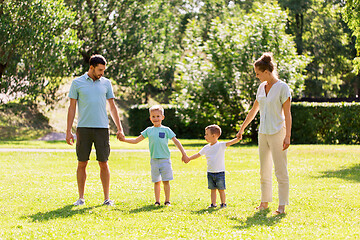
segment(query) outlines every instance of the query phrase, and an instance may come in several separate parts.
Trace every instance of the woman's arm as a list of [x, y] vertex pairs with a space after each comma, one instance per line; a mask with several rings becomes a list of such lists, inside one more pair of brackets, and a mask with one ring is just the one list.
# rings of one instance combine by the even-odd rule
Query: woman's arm
[[283, 146], [283, 150], [285, 150], [289, 147], [290, 143], [291, 133], [292, 124], [291, 107], [291, 101], [289, 97], [283, 104], [282, 106], [284, 113], [285, 119], [286, 135], [284, 139]]
[[242, 134], [243, 134], [245, 129], [251, 122], [255, 117], [259, 110], [259, 104], [257, 100], [255, 100], [255, 101], [245, 120], [242, 125], [239, 131], [236, 135], [237, 138], [242, 139]]

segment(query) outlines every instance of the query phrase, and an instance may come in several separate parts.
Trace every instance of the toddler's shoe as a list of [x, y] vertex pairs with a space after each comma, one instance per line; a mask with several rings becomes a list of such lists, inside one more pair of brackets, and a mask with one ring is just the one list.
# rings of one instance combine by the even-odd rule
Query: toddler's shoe
[[207, 208], [216, 208], [218, 206], [216, 205], [212, 204]]
[[220, 208], [226, 208], [227, 206], [227, 204], [225, 203], [221, 203]]

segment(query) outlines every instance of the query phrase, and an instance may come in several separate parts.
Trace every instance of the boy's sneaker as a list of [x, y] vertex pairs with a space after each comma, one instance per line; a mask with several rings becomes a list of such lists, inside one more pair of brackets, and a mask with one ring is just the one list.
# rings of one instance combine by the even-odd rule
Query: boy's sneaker
[[112, 206], [114, 206], [115, 205], [113, 201], [109, 199], [108, 199], [104, 201], [103, 205]]
[[171, 206], [171, 203], [168, 201], [163, 204], [166, 206]]
[[220, 208], [226, 208], [227, 206], [227, 204], [225, 203], [221, 203]]
[[216, 208], [218, 206], [216, 205], [212, 204], [207, 208]]
[[155, 202], [154, 206], [158, 207], [159, 205], [160, 207], [160, 202]]
[[85, 199], [81, 198], [80, 198], [72, 205], [79, 206], [86, 204], [85, 203]]

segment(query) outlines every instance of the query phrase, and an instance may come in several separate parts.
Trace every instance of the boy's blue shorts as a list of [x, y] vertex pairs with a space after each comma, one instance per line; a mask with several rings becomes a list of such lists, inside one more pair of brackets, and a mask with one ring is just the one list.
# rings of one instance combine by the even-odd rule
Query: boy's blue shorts
[[151, 159], [151, 172], [152, 182], [167, 181], [173, 180], [173, 173], [170, 159]]
[[225, 180], [225, 172], [219, 172], [215, 173], [207, 172], [208, 184], [208, 189], [215, 189], [224, 190], [226, 189]]

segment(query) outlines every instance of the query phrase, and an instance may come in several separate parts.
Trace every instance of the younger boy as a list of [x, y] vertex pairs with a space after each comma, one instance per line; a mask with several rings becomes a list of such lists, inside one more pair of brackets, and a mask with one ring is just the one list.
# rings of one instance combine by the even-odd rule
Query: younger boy
[[221, 133], [221, 128], [217, 125], [210, 125], [205, 128], [205, 139], [209, 144], [205, 145], [199, 152], [190, 157], [185, 156], [185, 163], [187, 163], [191, 160], [198, 158], [202, 155], [205, 155], [207, 160], [207, 168], [208, 188], [211, 189], [211, 204], [208, 208], [213, 208], [217, 207], [216, 202], [216, 190], [218, 190], [220, 195], [221, 203], [221, 208], [227, 207], [226, 203], [225, 188], [226, 190], [225, 181], [225, 151], [226, 147], [230, 146], [240, 141], [240, 139], [236, 138], [230, 141], [226, 142], [218, 142], [218, 138], [220, 137]]
[[164, 114], [164, 110], [160, 105], [156, 105], [149, 108], [150, 118], [153, 126], [145, 129], [137, 138], [133, 139], [125, 139], [120, 140], [129, 143], [136, 144], [143, 140], [147, 137], [149, 138], [149, 146], [151, 158], [151, 170], [152, 182], [154, 182], [155, 206], [160, 206], [160, 184], [162, 180], [164, 188], [165, 196], [165, 206], [170, 206], [170, 186], [169, 181], [173, 179], [173, 174], [171, 164], [170, 155], [170, 151], [168, 147], [168, 139], [171, 139], [177, 147], [181, 152], [183, 157], [182, 159], [185, 159], [186, 154], [184, 149], [180, 142], [178, 141], [174, 132], [168, 127], [162, 125], [162, 121], [165, 117]]

